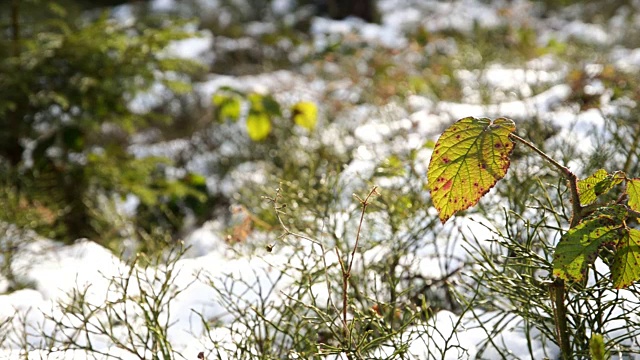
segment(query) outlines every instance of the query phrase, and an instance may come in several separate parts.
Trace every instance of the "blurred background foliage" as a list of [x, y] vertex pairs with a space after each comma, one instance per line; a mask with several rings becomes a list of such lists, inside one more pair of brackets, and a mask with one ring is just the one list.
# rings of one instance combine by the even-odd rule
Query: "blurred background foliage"
[[[214, 115], [192, 98], [192, 84], [209, 71], [216, 71], [215, 66], [177, 57], [164, 51], [171, 42], [195, 36], [194, 29], [206, 27], [230, 36], [240, 35], [234, 27], [249, 21], [273, 17], [269, 1], [223, 2], [221, 7], [232, 20], [203, 19], [199, 25], [183, 20], [197, 15], [200, 10], [196, 2], [177, 7], [173, 13], [153, 13], [146, 2], [62, 0], [12, 0], [0, 4], [0, 173], [2, 192], [0, 199], [0, 220], [34, 230], [42, 235], [68, 243], [80, 238], [89, 238], [118, 251], [124, 238], [145, 239], [143, 235], [161, 231], [175, 238], [210, 218], [215, 209], [228, 207], [228, 201], [209, 191], [204, 176], [184, 170], [184, 160], [158, 156], [137, 156], [129, 149], [137, 144], [134, 136], [160, 130], [160, 139], [189, 137], [198, 129], [208, 128], [212, 117], [222, 122], [240, 118], [239, 102], [228, 103], [236, 98], [214, 98], [213, 103], [218, 109]], [[301, 102], [281, 112], [279, 104], [269, 95], [235, 93], [253, 104], [247, 118], [247, 129], [252, 140], [265, 140], [252, 152], [237, 155], [235, 164], [258, 157], [271, 159], [276, 167], [294, 174], [282, 155], [292, 150], [284, 140], [278, 145], [275, 140], [291, 137], [290, 121], [312, 132], [318, 115], [315, 104]], [[314, 11], [341, 18], [353, 13], [374, 21], [377, 16], [373, 1], [335, 2], [300, 2], [299, 9], [314, 7]], [[163, 92], [161, 103], [144, 110], [132, 109], [131, 101], [157, 89], [159, 84]], [[113, 7], [124, 3], [134, 4], [135, 21], [114, 20], [111, 13]], [[134, 217], [123, 222], [121, 208], [130, 194], [137, 199]], [[238, 68], [252, 60], [233, 50], [219, 65], [240, 60]], [[227, 138], [209, 141], [207, 149], [219, 147]], [[270, 62], [263, 56], [256, 60], [262, 71]], [[137, 246], [144, 251], [156, 247], [143, 241]], [[261, 39], [268, 48], [270, 39]], [[224, 173], [224, 164], [217, 167]]]
[[[87, 5], [79, 3], [74, 7], [46, 1], [15, 1], [3, 5], [3, 36], [0, 46], [0, 168], [3, 186], [11, 190], [3, 193], [0, 218], [31, 228], [46, 236], [68, 242], [85, 237], [106, 244], [120, 236], [101, 210], [131, 194], [137, 195], [144, 206], [177, 216], [176, 204], [187, 202], [202, 204], [208, 200], [201, 181], [193, 173], [170, 179], [162, 170], [169, 165], [167, 159], [153, 157], [137, 158], [126, 149], [132, 142], [131, 135], [159, 123], [167, 123], [173, 120], [161, 111], [135, 112], [129, 105], [134, 98], [158, 82], [170, 89], [178, 88], [189, 92], [191, 79], [205, 69], [195, 62], [164, 55], [163, 50], [170, 42], [192, 36], [184, 27], [184, 22], [155, 23], [142, 21], [131, 24], [118, 23], [99, 11], [92, 17], [80, 16], [76, 11]], [[139, 219], [141, 229], [149, 229], [158, 218], [143, 219], [142, 213]]]

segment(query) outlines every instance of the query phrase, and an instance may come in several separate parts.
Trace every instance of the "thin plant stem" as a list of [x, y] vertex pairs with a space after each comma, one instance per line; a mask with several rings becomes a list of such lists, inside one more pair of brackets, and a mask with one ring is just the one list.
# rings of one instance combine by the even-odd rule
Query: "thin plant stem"
[[571, 193], [572, 211], [572, 217], [570, 227], [573, 227], [580, 222], [582, 214], [582, 206], [580, 202], [577, 186], [577, 176], [572, 171], [555, 160], [539, 149], [532, 143], [512, 133], [509, 136], [509, 137], [523, 144], [535, 152], [553, 165], [565, 178], [569, 183], [569, 188]]
[[[286, 204], [281, 205], [277, 204], [280, 197], [281, 186], [276, 190], [276, 194], [274, 198], [264, 197], [273, 202], [274, 210], [278, 221], [284, 232], [280, 237], [282, 238], [290, 235], [294, 237], [306, 240], [319, 247], [321, 251], [323, 264], [325, 275], [325, 279], [328, 295], [329, 304], [338, 315], [340, 313], [333, 300], [328, 272], [328, 266], [326, 260], [326, 253], [324, 245], [319, 241], [306, 235], [291, 231], [285, 224], [281, 216], [283, 207], [285, 209]], [[346, 322], [344, 322], [342, 326], [346, 327]]]
[[362, 226], [367, 206], [371, 203], [369, 203], [370, 198], [374, 195], [378, 195], [377, 191], [377, 186], [374, 186], [365, 199], [363, 200], [358, 197], [354, 194], [354, 196], [360, 200], [362, 207], [361, 215], [355, 242], [354, 247], [351, 254], [351, 258], [349, 263], [348, 272], [351, 271], [355, 255], [358, 245], [361, 233]]
[[[562, 353], [562, 358], [566, 360], [571, 359], [571, 346], [568, 325], [568, 319], [566, 303], [566, 285], [564, 280], [560, 278], [556, 278], [550, 286], [550, 296], [554, 305], [554, 318], [556, 325], [556, 337]], [[563, 176], [567, 180], [571, 195], [572, 213], [570, 224], [570, 228], [574, 227], [582, 220], [583, 212], [583, 208], [580, 201], [577, 185], [578, 178], [572, 171], [549, 156], [530, 142], [512, 133], [510, 133], [510, 138], [523, 144], [535, 152], [554, 166]]]
[[377, 190], [377, 186], [374, 186], [367, 195], [364, 200], [359, 197], [355, 194], [353, 195], [361, 202], [361, 214], [355, 241], [349, 262], [348, 268], [345, 266], [342, 260], [340, 260], [343, 282], [343, 291], [342, 295], [343, 305], [343, 319], [344, 333], [345, 337], [350, 339], [350, 333], [347, 323], [348, 293], [348, 280], [351, 276], [351, 272], [360, 237], [366, 209], [370, 203], [369, 200], [374, 195], [378, 195]]
[[638, 147], [638, 143], [640, 142], [640, 124], [635, 123], [636, 129], [636, 131], [634, 135], [634, 139], [629, 150], [629, 152], [624, 165], [623, 170], [627, 174], [631, 169], [632, 160], [635, 155], [636, 152]]

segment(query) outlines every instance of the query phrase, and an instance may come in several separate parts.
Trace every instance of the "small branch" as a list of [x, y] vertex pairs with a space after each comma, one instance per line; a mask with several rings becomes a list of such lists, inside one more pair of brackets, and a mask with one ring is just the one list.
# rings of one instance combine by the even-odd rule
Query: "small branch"
[[345, 265], [338, 254], [342, 271], [343, 283], [343, 322], [345, 338], [350, 338], [350, 334], [347, 323], [348, 293], [348, 280], [351, 276], [351, 272], [360, 237], [366, 209], [368, 207], [370, 198], [374, 195], [378, 195], [377, 191], [377, 186], [374, 186], [367, 195], [364, 200], [359, 197], [355, 194], [353, 195], [360, 201], [362, 208], [359, 223], [354, 246], [349, 261], [349, 265], [345, 269]]
[[349, 339], [350, 337], [347, 319], [348, 298], [347, 293], [348, 286], [349, 272], [345, 267], [344, 261], [342, 259], [338, 249], [336, 247], [335, 251], [341, 268], [342, 278], [342, 287], [343, 291], [342, 302], [343, 300], [342, 313], [343, 335], [344, 339]]
[[274, 198], [264, 197], [264, 198], [273, 202], [274, 204], [274, 208], [276, 215], [276, 217], [284, 232], [280, 237], [284, 237], [290, 235], [309, 241], [323, 248], [323, 245], [317, 240], [310, 237], [306, 235], [293, 232], [285, 225], [281, 217], [282, 211], [287, 205], [278, 205], [278, 200], [281, 196], [280, 193], [281, 189], [279, 187], [276, 191], [276, 194]]
[[554, 319], [556, 323], [556, 338], [558, 342], [558, 346], [560, 347], [563, 360], [569, 360], [571, 357], [571, 347], [567, 319], [567, 311], [565, 301], [566, 285], [563, 279], [556, 278], [550, 286], [550, 295], [553, 302]]
[[[264, 198], [273, 202], [273, 207], [278, 221], [284, 232], [280, 237], [283, 238], [290, 235], [302, 239], [309, 241], [319, 247], [321, 251], [324, 270], [325, 272], [325, 279], [328, 295], [329, 304], [338, 315], [340, 313], [333, 300], [328, 272], [328, 267], [326, 259], [326, 252], [323, 244], [319, 241], [303, 234], [292, 232], [284, 223], [281, 217], [282, 209], [285, 208], [285, 204], [281, 205], [277, 204], [280, 197], [281, 186], [276, 190], [276, 194], [274, 198], [264, 197]], [[342, 326], [346, 326], [345, 322]]]
[[559, 163], [554, 159], [550, 157], [545, 153], [539, 149], [532, 143], [512, 133], [509, 136], [509, 137], [525, 145], [548, 161], [558, 169], [565, 177], [569, 177], [571, 173], [569, 169]]
[[628, 208], [627, 211], [629, 215], [636, 218], [636, 219], [640, 219], [640, 212], [634, 210], [630, 208]]
[[573, 227], [580, 222], [582, 215], [582, 206], [579, 199], [579, 195], [577, 185], [578, 178], [572, 171], [555, 160], [539, 149], [532, 143], [512, 133], [508, 137], [523, 144], [538, 154], [554, 166], [568, 181], [571, 194], [572, 210], [573, 215], [571, 221], [570, 227]]
[[353, 195], [361, 202], [362, 208], [358, 229], [356, 236], [356, 240], [351, 255], [349, 266], [347, 270], [350, 273], [353, 263], [355, 255], [358, 245], [361, 233], [362, 226], [367, 206], [371, 203], [369, 203], [370, 198], [374, 195], [378, 195], [377, 191], [377, 186], [374, 186], [370, 191], [366, 198], [364, 200], [360, 199], [357, 195]]

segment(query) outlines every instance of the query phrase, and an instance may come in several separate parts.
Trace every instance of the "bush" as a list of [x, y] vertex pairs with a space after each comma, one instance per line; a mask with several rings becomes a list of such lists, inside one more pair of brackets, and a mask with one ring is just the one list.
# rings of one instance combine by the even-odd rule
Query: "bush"
[[[130, 135], [156, 123], [170, 121], [169, 116], [156, 112], [141, 112], [133, 109], [131, 103], [140, 95], [160, 83], [164, 89], [190, 90], [189, 76], [203, 69], [198, 63], [169, 56], [162, 51], [173, 41], [193, 36], [192, 32], [182, 30], [183, 24], [166, 23], [159, 27], [149, 27], [142, 21], [127, 25], [111, 20], [105, 15], [87, 21], [68, 15], [53, 3], [46, 1], [42, 5], [50, 5], [45, 20], [30, 23], [28, 15], [21, 14], [19, 5], [15, 5], [10, 29], [11, 37], [2, 39], [0, 70], [0, 170], [7, 186], [15, 191], [16, 203], [38, 217], [24, 225], [46, 236], [69, 242], [85, 237], [107, 244], [124, 235], [112, 232], [108, 213], [114, 202], [128, 194], [137, 195], [143, 204], [162, 209], [176, 217], [181, 215], [174, 207], [190, 202], [205, 203], [207, 196], [193, 174], [177, 179], [168, 178], [163, 169], [170, 164], [163, 158], [137, 158], [126, 149], [132, 142]], [[10, 213], [2, 211], [0, 219], [8, 220]], [[141, 228], [149, 232], [149, 223], [142, 223]]]

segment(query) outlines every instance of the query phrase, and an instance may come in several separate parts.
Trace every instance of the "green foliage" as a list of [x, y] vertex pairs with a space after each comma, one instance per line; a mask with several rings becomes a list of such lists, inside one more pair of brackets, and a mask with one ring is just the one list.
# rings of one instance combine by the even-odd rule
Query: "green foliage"
[[[150, 234], [154, 232], [163, 231], [169, 234], [178, 234], [182, 229], [182, 220], [188, 211], [199, 217], [207, 216], [207, 209], [211, 204], [212, 198], [207, 194], [206, 183], [203, 176], [192, 173], [187, 173], [179, 178], [171, 179], [166, 176], [164, 169], [172, 164], [168, 159], [160, 157], [151, 157], [137, 158], [120, 148], [111, 147], [101, 154], [92, 153], [88, 156], [84, 175], [93, 180], [89, 195], [96, 198], [102, 192], [121, 197], [130, 194], [137, 196], [140, 202], [136, 210], [136, 214], [132, 221], [135, 226], [135, 230]], [[112, 248], [117, 249], [118, 233], [109, 232], [114, 225], [106, 221], [99, 226], [103, 231], [101, 240]], [[154, 246], [142, 243], [140, 250], [146, 251]], [[99, 208], [99, 202], [94, 207]]]
[[[270, 95], [266, 95], [255, 93], [246, 93], [233, 89], [224, 87], [212, 96], [212, 103], [215, 107], [215, 115], [218, 122], [222, 123], [231, 121], [236, 122], [243, 117], [241, 110], [244, 104], [248, 107], [248, 111], [244, 117], [246, 121], [246, 128], [247, 134], [251, 140], [257, 142], [265, 140], [272, 132], [274, 121], [284, 121], [282, 106]], [[317, 107], [314, 103], [306, 101], [300, 101], [292, 106], [290, 110], [290, 117], [295, 124], [310, 131], [314, 131], [317, 121]]]
[[580, 201], [583, 206], [588, 205], [596, 201], [599, 196], [607, 193], [616, 185], [620, 183], [624, 180], [624, 174], [619, 171], [609, 175], [604, 169], [600, 169], [586, 179], [579, 180], [577, 184], [580, 197]]
[[[16, 188], [19, 200], [27, 208], [41, 207], [53, 218], [35, 228], [42, 234], [69, 242], [83, 236], [100, 241], [109, 227], [104, 215], [95, 211], [99, 197], [111, 199], [134, 193], [146, 204], [156, 203], [162, 198], [193, 196], [179, 181], [165, 179], [165, 186], [156, 186], [168, 161], [158, 158], [138, 159], [124, 151], [130, 143], [129, 135], [159, 121], [170, 121], [169, 117], [161, 113], [131, 111], [130, 102], [158, 83], [179, 92], [190, 91], [189, 77], [202, 70], [202, 66], [192, 61], [173, 58], [163, 53], [170, 42], [192, 36], [192, 33], [181, 30], [182, 24], [165, 22], [162, 27], [148, 27], [142, 21], [127, 25], [111, 20], [105, 15], [89, 21], [82, 21], [55, 10], [48, 19], [33, 23], [24, 21], [18, 24], [21, 30], [18, 38], [0, 39], [3, 45], [11, 45], [16, 51], [0, 60], [0, 159], [3, 177], [9, 180], [6, 185]], [[8, 219], [9, 213], [1, 212], [0, 218]], [[155, 173], [155, 181], [146, 178]]]
[[623, 229], [623, 223], [616, 217], [602, 214], [594, 216], [584, 220], [578, 225], [568, 230], [561, 239], [555, 250], [553, 263], [554, 269], [554, 275], [566, 280], [581, 281], [585, 278], [587, 271], [587, 266], [593, 264], [600, 248], [604, 245], [612, 246], [618, 242], [620, 236], [619, 231]]
[[640, 230], [634, 229], [625, 229], [618, 241], [615, 255], [613, 263], [611, 267], [612, 277], [613, 283], [616, 288], [625, 288], [630, 286], [640, 279]]
[[[449, 127], [436, 143], [428, 171], [428, 176], [432, 198], [443, 222], [457, 211], [466, 209], [475, 204], [486, 191], [471, 191], [468, 184], [488, 183], [492, 186], [503, 177], [510, 165], [511, 151], [515, 141], [523, 144], [552, 165], [567, 180], [572, 203], [572, 214], [569, 228], [563, 235], [553, 251], [553, 262], [538, 262], [538, 266], [551, 273], [550, 298], [554, 304], [555, 339], [561, 350], [563, 358], [568, 359], [573, 355], [569, 339], [582, 329], [570, 329], [567, 292], [575, 291], [579, 294], [590, 290], [569, 285], [575, 282], [585, 284], [588, 271], [599, 255], [610, 265], [611, 286], [616, 289], [627, 288], [640, 280], [640, 231], [626, 224], [636, 221], [639, 215], [637, 210], [638, 204], [637, 179], [630, 179], [620, 170], [609, 175], [605, 170], [599, 170], [585, 180], [578, 180], [577, 176], [532, 144], [514, 134], [515, 126], [512, 121], [500, 118], [492, 122], [487, 119], [464, 118]], [[608, 201], [605, 195], [624, 180], [626, 184], [625, 189], [615, 202]], [[590, 345], [592, 351], [600, 347], [596, 338]], [[489, 169], [488, 174], [474, 169]], [[494, 152], [494, 145], [498, 145], [499, 151]], [[487, 162], [494, 166], [481, 166]], [[603, 352], [598, 352], [600, 358], [604, 357]], [[530, 257], [539, 256], [529, 252]], [[593, 276], [600, 276], [596, 270]], [[463, 205], [458, 204], [462, 198]]]
[[635, 211], [640, 211], [640, 178], [629, 179], [626, 183], [627, 189], [627, 194], [629, 198], [628, 204], [631, 209]]
[[240, 118], [241, 112], [241, 98], [239, 95], [231, 93], [232, 94], [226, 94], [223, 92], [219, 92], [214, 95], [212, 100], [215, 107], [217, 111], [217, 117], [220, 122], [236, 121]]
[[[515, 124], [509, 119], [500, 118], [493, 121], [484, 118], [480, 119], [469, 117], [460, 120], [448, 128], [440, 137], [435, 145], [428, 171], [428, 178], [433, 201], [443, 223], [458, 211], [464, 210], [476, 204], [483, 195], [499, 180], [503, 178], [509, 168], [515, 128]], [[635, 218], [635, 214], [630, 214], [625, 205], [611, 205], [596, 210], [589, 216], [573, 214], [584, 218], [564, 234], [555, 251], [553, 263], [553, 275], [566, 280], [581, 281], [585, 278], [588, 265], [592, 264], [602, 246], [608, 246], [615, 249], [615, 257], [611, 267], [613, 283], [616, 288], [626, 287], [640, 279], [640, 252], [638, 248], [636, 230], [628, 228], [626, 224], [629, 217]], [[602, 169], [586, 179], [574, 182], [576, 195], [582, 205], [587, 205], [596, 201], [598, 197], [605, 195], [616, 185], [626, 180], [631, 192], [626, 194], [629, 198], [630, 207], [635, 211], [638, 199], [635, 179], [627, 180], [626, 175], [620, 171], [610, 174]], [[534, 149], [546, 159], [551, 160], [539, 150]], [[564, 171], [571, 173], [565, 168], [558, 165]], [[523, 142], [529, 146], [534, 146], [527, 142]]]
[[592, 360], [606, 360], [610, 358], [608, 353], [606, 350], [604, 338], [601, 334], [594, 333], [591, 337], [589, 344], [590, 350], [590, 355]]

